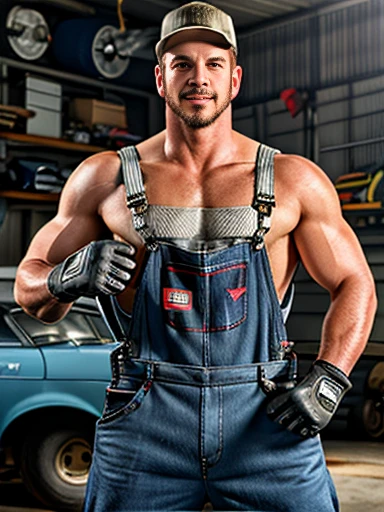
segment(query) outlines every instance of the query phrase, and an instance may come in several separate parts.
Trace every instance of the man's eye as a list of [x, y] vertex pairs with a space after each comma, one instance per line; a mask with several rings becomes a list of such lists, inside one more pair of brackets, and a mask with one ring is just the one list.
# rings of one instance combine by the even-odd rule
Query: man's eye
[[219, 67], [221, 66], [217, 63], [213, 62], [213, 63], [208, 64], [213, 67]]
[[186, 68], [190, 65], [189, 64], [185, 62], [181, 62], [179, 63], [178, 63], [174, 66], [176, 67], [185, 69]]

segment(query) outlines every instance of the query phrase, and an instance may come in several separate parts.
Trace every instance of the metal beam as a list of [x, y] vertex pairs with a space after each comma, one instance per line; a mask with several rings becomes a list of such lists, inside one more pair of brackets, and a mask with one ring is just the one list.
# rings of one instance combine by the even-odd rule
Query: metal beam
[[320, 149], [320, 153], [335, 151], [357, 147], [371, 144], [375, 144], [380, 142], [384, 142], [384, 137], [377, 137], [379, 138], [374, 138], [348, 143], [338, 145], [328, 146], [324, 147]]
[[295, 6], [286, 4], [282, 2], [277, 2], [273, 0], [250, 0], [255, 6], [259, 8], [263, 8], [265, 6], [268, 10], [269, 13], [272, 7], [272, 10], [274, 14], [275, 12], [278, 16], [281, 12], [293, 12], [296, 10]]
[[60, 79], [84, 84], [102, 89], [120, 92], [129, 95], [147, 98], [154, 96], [154, 93], [110, 83], [100, 80], [86, 77], [72, 73], [57, 70], [26, 62], [18, 61], [0, 56], [0, 66], [4, 65], [10, 67], [32, 72], [39, 73]]
[[179, 6], [178, 2], [174, 2], [171, 0], [145, 0], [146, 2], [154, 4], [159, 6], [164, 7], [168, 9], [172, 9], [172, 10], [178, 7]]
[[221, 6], [226, 7], [232, 10], [233, 11], [239, 12], [243, 12], [249, 14], [251, 14], [256, 17], [258, 16], [264, 18], [269, 18], [273, 17], [272, 15], [265, 12], [266, 11], [261, 11], [250, 7], [246, 7], [242, 5], [232, 3], [231, 1], [220, 0], [216, 2], [217, 6]]
[[238, 33], [238, 37], [239, 39], [248, 37], [255, 34], [275, 28], [280, 27], [293, 22], [308, 19], [342, 9], [355, 5], [369, 2], [372, 0], [339, 0], [339, 1], [323, 6], [300, 10], [295, 13], [287, 15], [282, 19], [262, 22], [251, 29]]
[[295, 7], [310, 8], [314, 5], [309, 1], [307, 0], [280, 0], [279, 4], [281, 3], [285, 3], [288, 1], [289, 4]]

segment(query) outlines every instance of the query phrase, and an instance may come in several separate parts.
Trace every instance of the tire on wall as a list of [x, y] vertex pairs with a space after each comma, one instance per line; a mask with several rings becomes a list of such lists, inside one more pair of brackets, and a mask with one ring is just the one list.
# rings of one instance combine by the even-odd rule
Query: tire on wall
[[87, 480], [92, 458], [93, 433], [79, 428], [52, 425], [51, 429], [46, 427], [43, 432], [35, 432], [26, 436], [21, 450], [20, 471], [23, 482], [29, 491], [42, 502], [55, 510], [70, 511], [81, 511], [84, 499]]

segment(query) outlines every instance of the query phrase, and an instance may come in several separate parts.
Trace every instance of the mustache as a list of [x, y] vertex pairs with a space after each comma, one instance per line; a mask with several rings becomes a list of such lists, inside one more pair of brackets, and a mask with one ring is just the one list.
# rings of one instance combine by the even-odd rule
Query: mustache
[[192, 88], [192, 89], [180, 93], [179, 95], [179, 99], [185, 99], [189, 96], [193, 95], [204, 96], [208, 96], [213, 99], [217, 99], [217, 93], [208, 89], [204, 88]]

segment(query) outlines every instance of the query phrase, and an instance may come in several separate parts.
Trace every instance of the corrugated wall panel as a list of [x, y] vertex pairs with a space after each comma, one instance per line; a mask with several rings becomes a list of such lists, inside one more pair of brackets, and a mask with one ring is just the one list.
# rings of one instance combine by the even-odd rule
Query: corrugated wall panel
[[242, 106], [278, 96], [282, 89], [289, 87], [308, 89], [328, 87], [344, 81], [350, 81], [365, 76], [384, 72], [384, 0], [363, 1], [351, 6], [322, 12], [312, 17], [308, 16], [279, 25], [260, 29], [248, 34], [239, 35], [240, 61], [245, 70], [242, 90], [237, 105]]
[[325, 86], [333, 83], [347, 80], [351, 78], [376, 73], [384, 69], [384, 54], [382, 50], [383, 41], [384, 4], [383, 0], [376, 0], [352, 6], [343, 10], [319, 16], [320, 55], [320, 85]]
[[[342, 174], [373, 165], [379, 165], [384, 159], [384, 109], [384, 74], [383, 76], [352, 82], [347, 85], [332, 87], [316, 91], [315, 99], [318, 117], [317, 135], [320, 152], [318, 163], [333, 180]], [[234, 127], [246, 135], [276, 147], [287, 153], [297, 153], [309, 157], [305, 143], [305, 128], [303, 114], [299, 114], [296, 118], [292, 119], [286, 110], [282, 101], [277, 99], [257, 104], [257, 106], [240, 108], [234, 111]], [[309, 129], [306, 137], [310, 137]]]

